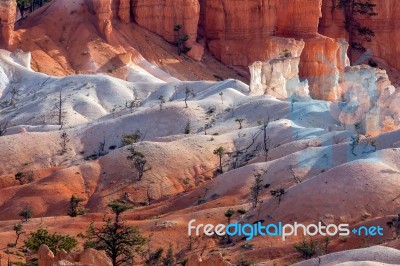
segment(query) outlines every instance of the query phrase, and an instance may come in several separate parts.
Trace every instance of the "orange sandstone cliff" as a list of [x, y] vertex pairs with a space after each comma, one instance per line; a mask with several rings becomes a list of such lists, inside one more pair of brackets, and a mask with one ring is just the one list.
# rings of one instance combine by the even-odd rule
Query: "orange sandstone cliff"
[[[132, 53], [129, 49], [120, 49], [126, 41], [135, 42], [132, 36], [123, 33], [125, 23], [129, 27], [135, 23], [140, 26], [159, 35], [170, 43], [175, 43], [178, 37], [173, 27], [177, 24], [183, 24], [183, 33], [188, 35], [187, 45], [193, 49], [187, 55], [198, 61], [201, 61], [205, 48], [223, 64], [233, 67], [239, 72], [249, 77], [247, 67], [257, 61], [268, 61], [286, 54], [300, 56], [299, 71], [300, 79], [308, 79], [311, 96], [318, 99], [337, 100], [340, 77], [348, 63], [346, 52], [347, 48], [346, 35], [343, 28], [343, 13], [334, 6], [335, 1], [328, 0], [259, 0], [255, 1], [241, 0], [124, 0], [84, 0], [81, 5], [88, 7], [81, 10], [64, 9], [74, 18], [73, 12], [81, 12], [92, 22], [101, 37], [112, 46], [110, 50], [122, 50], [116, 53]], [[400, 34], [396, 28], [400, 6], [395, 0], [376, 1], [377, 16], [362, 22], [377, 32], [373, 42], [367, 45], [377, 59], [381, 59], [389, 66], [400, 69], [400, 62], [395, 56], [400, 50], [392, 40]], [[14, 1], [0, 1], [1, 34], [3, 46], [23, 49], [28, 46], [15, 44], [24, 40], [12, 38], [16, 10]], [[80, 73], [93, 71], [93, 63], [89, 61], [76, 62], [75, 55], [71, 54], [64, 60], [57, 60], [57, 68], [62, 68], [64, 73]], [[38, 65], [37, 69], [46, 70], [46, 66], [39, 67], [41, 60], [37, 56], [46, 56], [38, 50], [45, 46], [37, 43], [45, 42], [37, 34], [34, 46], [39, 46], [32, 55], [32, 62]], [[64, 38], [62, 30], [59, 38], [62, 45], [53, 42], [47, 49], [53, 50], [57, 45], [66, 50], [73, 49], [75, 37], [68, 41], [69, 45], [62, 44]], [[87, 28], [78, 34], [93, 38], [93, 29]], [[304, 42], [304, 49], [300, 51], [292, 45], [295, 40]], [[110, 72], [114, 67], [115, 63], [99, 71]], [[76, 27], [81, 29], [84, 24], [79, 22]], [[81, 47], [84, 53], [91, 48]], [[94, 62], [99, 66], [105, 62]], [[132, 52], [133, 62], [136, 54]], [[27, 34], [25, 38], [32, 39]]]
[[0, 3], [0, 32], [1, 36], [0, 37], [0, 41], [7, 47], [9, 46], [14, 28], [14, 24], [16, 19], [16, 1], [10, 0], [1, 0]]
[[[377, 15], [369, 18], [363, 17], [359, 17], [357, 18], [360, 24], [373, 30], [375, 34], [373, 38], [372, 42], [363, 42], [363, 44], [366, 48], [371, 50], [373, 58], [377, 59], [379, 67], [381, 61], [383, 67], [390, 66], [400, 71], [400, 60], [398, 60], [398, 56], [400, 49], [396, 41], [400, 39], [400, 2], [396, 0], [386, 0], [382, 1], [376, 0], [371, 0], [376, 5], [374, 9]], [[320, 33], [333, 38], [347, 38], [347, 34], [344, 28], [344, 15], [342, 10], [334, 7], [337, 0], [323, 0], [322, 11], [322, 15], [319, 26]], [[358, 55], [356, 55], [355, 61], [359, 55]]]

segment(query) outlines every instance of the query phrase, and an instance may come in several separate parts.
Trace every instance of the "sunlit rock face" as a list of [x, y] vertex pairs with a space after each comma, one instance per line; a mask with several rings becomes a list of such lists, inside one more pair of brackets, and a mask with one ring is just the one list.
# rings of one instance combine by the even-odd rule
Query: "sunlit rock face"
[[[201, 62], [205, 47], [222, 63], [244, 70], [255, 62], [268, 62], [280, 57], [287, 50], [291, 51], [293, 57], [299, 57], [298, 76], [301, 80], [308, 80], [310, 96], [315, 99], [339, 101], [341, 77], [348, 64], [346, 34], [343, 27], [343, 12], [334, 5], [335, 1], [321, 0], [239, 0], [235, 1], [225, 0], [103, 0], [86, 0], [89, 11], [97, 19], [96, 25], [104, 40], [112, 40], [114, 22], [135, 23], [161, 36], [170, 43], [176, 43], [178, 35], [174, 28], [176, 24], [183, 24], [182, 33], [188, 36], [187, 46], [192, 48], [187, 54], [192, 58]], [[396, 56], [400, 51], [393, 41], [388, 41], [400, 34], [395, 24], [389, 21], [396, 21], [400, 10], [400, 4], [393, 0], [379, 1], [375, 9], [378, 15], [370, 19], [363, 19], [361, 22], [375, 31], [376, 35], [373, 42], [365, 45], [372, 50], [373, 55], [383, 59], [391, 66], [400, 68], [400, 63]], [[5, 47], [11, 44], [16, 11], [16, 5], [14, 1], [1, 0], [0, 8], [1, 41]], [[302, 41], [303, 45], [299, 52], [291, 45], [296, 41]], [[249, 75], [254, 90], [255, 79], [250, 74], [258, 74], [251, 69]], [[274, 69], [279, 69], [275, 62]], [[289, 71], [293, 72], [293, 66]]]
[[111, 266], [112, 264], [111, 260], [107, 256], [104, 251], [100, 251], [93, 249], [89, 248], [84, 250], [80, 252], [71, 252], [67, 253], [64, 249], [55, 255], [53, 253], [49, 248], [49, 247], [43, 244], [40, 247], [38, 251], [38, 266], [61, 266], [65, 265], [80, 266], [84, 265], [103, 266]]
[[87, 0], [86, 3], [88, 6], [90, 12], [96, 16], [97, 20], [97, 28], [98, 30], [106, 40], [109, 40], [112, 33], [112, 23], [111, 21], [113, 17], [112, 8], [111, 9], [112, 4], [112, 0]]
[[12, 41], [12, 34], [14, 29], [14, 25], [16, 18], [16, 1], [12, 0], [1, 0], [0, 3], [0, 33], [1, 35], [0, 40], [5, 46], [6, 47], [10, 46]]
[[248, 67], [251, 75], [250, 86], [250, 91], [252, 95], [263, 95], [265, 94], [273, 96], [279, 99], [287, 99], [293, 97], [308, 97], [308, 82], [300, 82], [299, 75], [299, 70], [300, 56], [304, 47], [304, 42], [292, 39], [280, 38], [276, 38], [282, 47], [286, 47], [281, 53], [280, 55], [273, 59], [266, 61], [256, 61]]
[[362, 65], [346, 68], [340, 84], [340, 98], [343, 103], [340, 107], [341, 112], [339, 118], [340, 122], [348, 126], [359, 124], [360, 128], [363, 133], [370, 133], [377, 132], [387, 127], [398, 125], [399, 121], [400, 108], [394, 102], [399, 100], [399, 92], [391, 83], [387, 75], [385, 70], [370, 67], [366, 65]]
[[336, 100], [336, 92], [340, 74], [348, 64], [346, 53], [346, 43], [340, 40], [325, 37], [318, 33], [318, 26], [321, 15], [322, 1], [317, 0], [275, 1], [234, 1], [219, 0], [217, 1], [206, 1], [205, 12], [202, 25], [205, 29], [204, 34], [207, 39], [209, 48], [214, 55], [225, 64], [237, 66], [247, 66], [256, 61], [266, 62], [278, 57], [286, 48], [284, 42], [276, 42], [272, 46], [270, 40], [275, 36], [303, 40], [305, 44], [300, 55], [299, 74], [300, 78], [309, 80], [310, 86], [310, 94], [317, 99]]
[[[400, 2], [396, 0], [371, 0], [376, 5], [374, 10], [378, 15], [371, 17], [358, 17], [358, 21], [364, 26], [369, 28], [374, 31], [375, 35], [373, 38], [372, 42], [364, 42], [363, 44], [366, 48], [371, 50], [372, 57], [384, 60], [389, 65], [398, 69], [400, 69], [400, 60], [398, 60], [398, 55], [400, 52], [400, 47], [395, 40], [400, 40], [400, 29], [399, 25], [400, 13]], [[334, 38], [346, 38], [347, 34], [344, 28], [344, 12], [333, 5], [338, 1], [327, 0], [323, 0], [322, 11], [322, 15], [319, 26], [319, 32], [324, 35]], [[357, 61], [361, 55], [355, 53], [353, 61]]]
[[196, 42], [200, 13], [200, 6], [199, 1], [195, 0], [132, 0], [132, 11], [135, 22], [147, 29], [158, 34], [159, 35], [169, 42], [174, 43], [177, 41], [177, 34], [174, 30], [175, 25], [180, 24], [183, 26], [182, 30], [182, 34], [186, 34], [188, 37], [187, 46], [192, 48], [193, 57], [197, 59], [202, 56], [202, 50]]

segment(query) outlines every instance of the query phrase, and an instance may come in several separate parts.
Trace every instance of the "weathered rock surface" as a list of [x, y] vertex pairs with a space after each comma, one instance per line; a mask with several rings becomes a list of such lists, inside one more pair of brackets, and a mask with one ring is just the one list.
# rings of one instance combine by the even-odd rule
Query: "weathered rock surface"
[[216, 253], [209, 256], [208, 258], [204, 259], [200, 258], [197, 254], [193, 256], [188, 260], [187, 265], [190, 266], [230, 266], [234, 265], [230, 263], [226, 261], [225, 261], [220, 253]]
[[6, 45], [6, 47], [10, 46], [12, 41], [12, 34], [14, 30], [14, 25], [16, 18], [16, 1], [12, 0], [1, 0], [0, 3], [0, 31], [1, 37], [0, 41]]
[[293, 266], [325, 265], [356, 266], [367, 266], [390, 265], [399, 265], [400, 261], [400, 251], [395, 249], [386, 247], [378, 246], [373, 246], [373, 247], [351, 250], [333, 253], [316, 258], [294, 264]]
[[[372, 42], [364, 42], [363, 44], [367, 49], [371, 49], [373, 57], [384, 59], [390, 66], [400, 69], [400, 60], [396, 60], [400, 52], [400, 48], [395, 40], [400, 40], [400, 2], [395, 0], [387, 0], [383, 1], [375, 0], [371, 0], [377, 6], [373, 9], [378, 15], [369, 18], [365, 17], [359, 17], [358, 21], [363, 25], [373, 30], [375, 34]], [[333, 38], [347, 38], [347, 34], [344, 28], [344, 15], [342, 10], [334, 7], [334, 3], [338, 1], [327, 0], [323, 0], [322, 11], [322, 16], [319, 27], [320, 33]], [[356, 53], [354, 56], [353, 60], [357, 61], [360, 55]]]
[[38, 265], [41, 266], [52, 266], [54, 261], [54, 256], [53, 252], [49, 249], [49, 247], [45, 245], [41, 245], [39, 248], [38, 253]]
[[300, 58], [300, 77], [309, 79], [310, 91], [313, 97], [320, 99], [335, 100], [335, 88], [338, 84], [338, 77], [346, 65], [346, 45], [335, 39], [325, 37], [318, 34], [318, 25], [321, 14], [322, 1], [318, 0], [272, 1], [241, 1], [229, 2], [225, 0], [207, 2], [205, 14], [205, 32], [209, 48], [214, 55], [224, 63], [230, 65], [245, 66], [257, 61], [265, 62], [278, 57], [283, 50], [287, 49], [283, 43], [271, 42], [271, 37], [276, 36], [289, 38], [304, 39], [305, 45]]
[[301, 56], [299, 71], [300, 70], [299, 76], [304, 79], [308, 79], [310, 86], [310, 93], [312, 98], [333, 101], [337, 101], [338, 91], [338, 87], [340, 75], [349, 64], [349, 62], [346, 51], [347, 51], [347, 42], [329, 38], [321, 35], [319, 35], [314, 38], [305, 39], [305, 47]]
[[[135, 22], [141, 26], [161, 36], [170, 43], [176, 43], [178, 37], [174, 29], [175, 24], [183, 24], [182, 34], [188, 34], [187, 46], [192, 48], [187, 54], [194, 59], [201, 61], [205, 46], [224, 64], [245, 69], [254, 62], [267, 62], [278, 57], [286, 50], [292, 51], [291, 43], [283, 38], [291, 38], [305, 41], [300, 53], [299, 78], [309, 80], [310, 95], [314, 98], [335, 101], [340, 93], [339, 85], [341, 76], [349, 62], [346, 56], [347, 43], [343, 38], [347, 37], [343, 23], [344, 18], [343, 11], [335, 7], [335, 1], [327, 0], [239, 0], [233, 1], [225, 0], [84, 0], [89, 12], [94, 15], [96, 27], [105, 40], [111, 42], [113, 34], [113, 21], [119, 20], [125, 23]], [[400, 38], [398, 27], [400, 5], [396, 0], [375, 1], [378, 15], [368, 19], [359, 18], [360, 22], [375, 31], [376, 36], [373, 42], [364, 44], [372, 49], [373, 55], [387, 61], [388, 65], [400, 70], [400, 61], [396, 59], [400, 49], [395, 42], [389, 40]], [[15, 1], [1, 0], [0, 11], [1, 40], [7, 46], [11, 43], [16, 11]]]
[[380, 129], [398, 124], [400, 109], [394, 102], [398, 101], [399, 93], [391, 83], [387, 75], [385, 70], [370, 67], [366, 65], [347, 67], [343, 75], [338, 97], [345, 103], [341, 107], [341, 113], [339, 117], [340, 122], [345, 125], [350, 126], [360, 123], [361, 129], [364, 133], [369, 133], [378, 132]]
[[129, 23], [131, 20], [131, 1], [129, 0], [119, 0], [118, 13], [118, 17], [125, 23]]
[[95, 14], [97, 18], [97, 26], [98, 30], [103, 36], [108, 41], [112, 32], [112, 25], [111, 20], [113, 16], [112, 10], [111, 6], [112, 0], [88, 0], [87, 3], [91, 12]]
[[72, 252], [68, 253], [63, 250], [59, 252], [55, 257], [53, 253], [46, 245], [41, 245], [38, 252], [38, 266], [61, 266], [65, 265], [82, 266], [110, 266], [112, 265], [111, 261], [104, 252], [91, 249], [86, 249], [80, 253]]
[[133, 0], [132, 10], [134, 17], [136, 23], [156, 33], [169, 42], [174, 43], [177, 41], [177, 35], [174, 29], [175, 25], [179, 24], [183, 25], [182, 34], [187, 34], [188, 38], [187, 44], [189, 48], [195, 46], [193, 54], [196, 58], [201, 50], [196, 44], [197, 31], [200, 14], [200, 3], [196, 0]]
[[300, 55], [304, 46], [304, 41], [296, 41], [293, 39], [286, 39], [282, 38], [282, 40], [287, 40], [292, 46], [287, 48], [279, 55], [275, 58], [267, 61], [257, 61], [249, 66], [251, 76], [250, 87], [250, 91], [252, 95], [262, 95], [266, 94], [271, 95], [279, 99], [286, 99], [296, 95], [308, 96], [308, 92], [304, 95], [304, 91], [308, 90], [308, 84], [299, 82], [299, 71]]

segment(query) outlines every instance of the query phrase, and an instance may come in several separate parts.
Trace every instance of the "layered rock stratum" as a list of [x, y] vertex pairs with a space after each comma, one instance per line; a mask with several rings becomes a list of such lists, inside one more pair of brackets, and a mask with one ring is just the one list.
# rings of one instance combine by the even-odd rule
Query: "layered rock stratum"
[[[142, 61], [139, 54], [141, 46], [129, 44], [134, 36], [126, 31], [126, 27], [119, 23], [130, 25], [137, 24], [157, 34], [173, 45], [179, 38], [173, 27], [179, 23], [183, 26], [182, 33], [188, 36], [187, 45], [192, 48], [187, 55], [196, 60], [202, 60], [205, 47], [221, 62], [232, 67], [249, 78], [247, 67], [257, 61], [265, 62], [278, 58], [287, 51], [295, 53], [289, 43], [278, 39], [283, 38], [291, 38], [304, 41], [304, 48], [300, 53], [299, 78], [308, 80], [312, 98], [337, 101], [340, 79], [349, 62], [346, 56], [347, 46], [343, 20], [343, 10], [336, 8], [336, 1], [309, 0], [283, 1], [270, 0], [256, 1], [233, 1], [222, 0], [212, 1], [182, 0], [178, 1], [158, 0], [145, 1], [141, 0], [118, 0], [86, 1], [72, 8], [59, 0], [47, 7], [52, 14], [60, 14], [60, 20], [69, 20], [63, 14], [69, 14], [78, 22], [75, 15], [80, 13], [93, 22], [101, 38], [105, 40], [105, 46], [111, 45], [117, 52], [113, 60], [100, 70], [92, 65], [105, 64], [104, 59], [93, 62], [80, 60], [76, 62], [77, 53], [69, 50], [77, 46], [74, 36], [57, 26], [53, 29], [46, 27], [41, 37], [35, 34], [35, 45], [41, 44], [42, 51], [45, 46], [59, 47], [67, 56], [53, 62], [61, 70], [57, 73], [88, 72], [98, 71], [105, 72], [113, 72], [121, 67], [119, 62]], [[400, 65], [395, 58], [399, 48], [389, 39], [397, 37], [397, 5], [395, 1], [376, 1], [376, 11], [378, 15], [369, 19], [359, 18], [362, 23], [376, 32], [374, 41], [365, 45], [372, 50], [374, 58], [384, 66], [393, 67], [393, 71], [388, 72], [390, 76], [398, 77], [396, 69], [400, 69]], [[34, 44], [13, 36], [13, 23], [15, 19], [15, 5], [13, 1], [1, 1], [2, 6], [0, 11], [3, 43], [5, 47], [28, 49]], [[33, 63], [36, 67], [49, 72], [54, 70], [47, 70], [40, 63], [46, 54], [33, 54]], [[77, 23], [77, 33], [89, 36], [90, 27]], [[95, 52], [89, 47], [81, 47], [80, 52], [91, 55]], [[45, 21], [35, 20], [32, 25], [40, 27]], [[118, 76], [128, 76], [125, 71], [119, 70]], [[145, 59], [149, 59], [148, 55], [144, 54]], [[164, 69], [171, 68], [164, 65]]]

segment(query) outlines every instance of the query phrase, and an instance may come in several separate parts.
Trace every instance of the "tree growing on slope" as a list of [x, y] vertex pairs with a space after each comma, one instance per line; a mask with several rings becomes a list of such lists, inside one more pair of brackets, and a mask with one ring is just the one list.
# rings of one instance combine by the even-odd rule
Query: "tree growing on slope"
[[278, 199], [278, 206], [279, 206], [284, 195], [287, 193], [285, 189], [281, 187], [270, 191], [271, 195], [272, 196], [277, 199]]
[[164, 96], [162, 95], [160, 95], [158, 99], [159, 101], [160, 110], [162, 110], [163, 104], [166, 102]]
[[317, 254], [318, 250], [318, 243], [315, 241], [311, 239], [310, 242], [307, 242], [304, 238], [303, 241], [293, 246], [296, 251], [300, 254], [303, 259], [311, 259], [313, 256]]
[[260, 195], [262, 190], [264, 186], [263, 187], [261, 175], [266, 173], [266, 171], [263, 171], [263, 173], [255, 173], [254, 176], [254, 182], [250, 189], [250, 198], [252, 203], [252, 207], [255, 208], [257, 207], [260, 202], [261, 204]]
[[67, 133], [66, 132], [65, 130], [61, 135], [61, 140], [60, 144], [61, 148], [60, 152], [62, 156], [64, 154], [67, 152], [67, 144], [70, 140]]
[[190, 89], [187, 87], [186, 86], [185, 92], [185, 96], [184, 100], [185, 104], [185, 108], [188, 108], [187, 100], [188, 101], [190, 97], [195, 97], [195, 95], [192, 89]]
[[28, 183], [31, 183], [34, 179], [34, 175], [33, 171], [25, 172], [18, 171], [15, 175], [15, 180], [19, 181], [21, 185]]
[[239, 123], [239, 129], [242, 129], [242, 122], [245, 120], [242, 118], [241, 118], [234, 119], [236, 120], [234, 121]]
[[122, 147], [126, 146], [131, 145], [138, 142], [142, 139], [143, 135], [143, 134], [140, 130], [136, 130], [133, 134], [124, 134], [122, 137], [121, 143], [121, 147]]
[[13, 230], [15, 231], [16, 235], [16, 239], [14, 245], [15, 246], [17, 246], [20, 236], [26, 232], [23, 229], [23, 225], [20, 223], [18, 223], [13, 226]]
[[26, 7], [30, 2], [30, 0], [17, 0], [17, 8], [19, 9], [20, 13], [22, 19], [25, 18], [26, 15], [25, 14]]
[[[231, 222], [231, 220], [233, 216], [235, 213], [236, 212], [232, 209], [228, 209], [224, 214], [227, 219], [227, 224], [229, 225]], [[227, 242], [230, 243], [231, 243], [230, 235], [227, 234]]]
[[78, 243], [75, 238], [68, 235], [63, 235], [56, 233], [50, 234], [45, 228], [41, 228], [32, 233], [24, 243], [27, 248], [34, 251], [38, 251], [39, 247], [43, 244], [47, 245], [53, 253], [57, 253], [61, 250], [70, 251], [76, 247]]
[[190, 134], [191, 132], [191, 124], [190, 120], [187, 120], [187, 123], [185, 124], [184, 131], [185, 134]]
[[220, 92], [219, 95], [221, 99], [221, 103], [223, 104], [224, 103], [223, 98], [223, 92]]
[[268, 115], [266, 120], [261, 122], [261, 130], [263, 133], [263, 143], [262, 147], [264, 152], [265, 160], [266, 161], [268, 161], [268, 156], [271, 146], [271, 140], [268, 134], [267, 133], [267, 129], [269, 125], [270, 119], [269, 115]]
[[83, 207], [80, 204], [85, 200], [74, 195], [72, 195], [70, 199], [68, 213], [69, 216], [74, 217], [85, 214], [87, 210]]
[[126, 101], [125, 106], [126, 108], [130, 109], [130, 113], [132, 113], [134, 108], [136, 108], [140, 107], [141, 103], [141, 102], [140, 98], [136, 97], [132, 100], [128, 101]]
[[396, 236], [396, 238], [400, 238], [400, 214], [397, 214], [399, 215], [388, 222], [387, 223], [388, 227], [392, 229], [394, 229]]
[[138, 174], [137, 180], [140, 181], [142, 178], [145, 172], [151, 169], [143, 153], [140, 152], [135, 150], [134, 148], [130, 148], [129, 150], [131, 153], [127, 158], [132, 161], [132, 163], [135, 169], [137, 170]]
[[98, 250], [104, 250], [111, 260], [113, 266], [128, 265], [133, 265], [134, 252], [139, 252], [142, 246], [146, 243], [146, 239], [139, 232], [138, 228], [126, 225], [120, 220], [120, 215], [133, 207], [123, 203], [114, 201], [108, 205], [114, 214], [114, 219], [107, 219], [105, 225], [100, 228], [96, 228], [92, 223], [89, 227], [85, 236], [86, 240], [85, 245], [84, 243], [85, 248], [94, 248]]
[[33, 214], [33, 209], [31, 207], [27, 206], [26, 206], [19, 212], [19, 216], [21, 217], [22, 222], [26, 222], [30, 219], [32, 218]]
[[172, 245], [170, 244], [168, 249], [167, 252], [166, 256], [163, 259], [163, 266], [172, 266], [176, 265], [176, 262]]
[[223, 173], [222, 158], [225, 153], [225, 149], [221, 146], [219, 147], [213, 151], [213, 154], [218, 156], [219, 158], [219, 167], [218, 171], [221, 173]]
[[187, 46], [186, 42], [187, 42], [189, 38], [187, 34], [182, 34], [183, 26], [182, 24], [176, 24], [174, 27], [174, 32], [175, 32], [177, 36], [177, 40], [176, 44], [178, 48], [178, 55], [182, 55], [180, 54], [185, 53], [190, 52], [191, 48]]
[[345, 21], [344, 22], [346, 30], [349, 36], [349, 46], [350, 44], [349, 54], [350, 60], [352, 60], [353, 50], [359, 51], [359, 52], [363, 53], [367, 50], [359, 40], [361, 37], [361, 40], [367, 42], [371, 42], [375, 34], [373, 30], [361, 24], [361, 23], [357, 17], [370, 18], [377, 15], [375, 11], [375, 4], [370, 0], [338, 0], [338, 7], [344, 10]]
[[66, 112], [64, 108], [64, 100], [62, 95], [62, 91], [60, 89], [59, 95], [55, 104], [56, 115], [53, 115], [57, 117], [57, 123], [60, 127], [60, 131], [62, 129], [66, 121], [65, 122], [66, 116]]
[[0, 136], [4, 136], [6, 133], [9, 126], [9, 121], [7, 121], [9, 120], [5, 121], [1, 123], [0, 124]]

